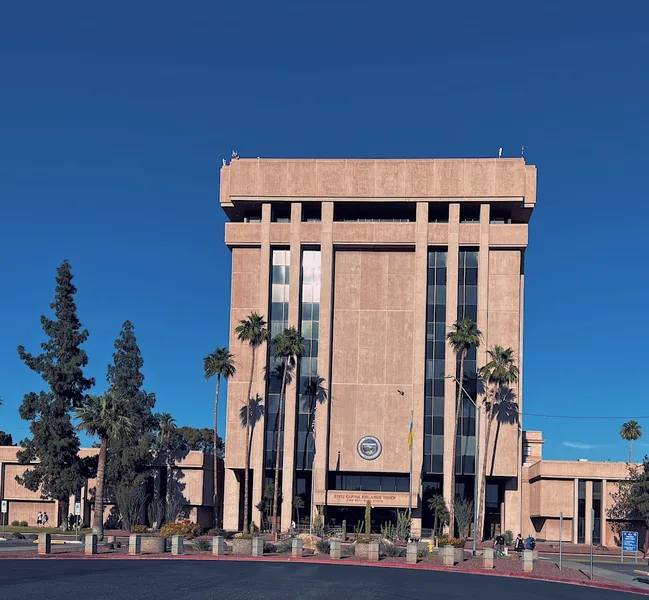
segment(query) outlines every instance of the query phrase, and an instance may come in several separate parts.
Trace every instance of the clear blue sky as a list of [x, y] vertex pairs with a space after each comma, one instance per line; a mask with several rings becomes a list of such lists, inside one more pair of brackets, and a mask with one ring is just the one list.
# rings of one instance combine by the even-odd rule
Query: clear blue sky
[[[219, 166], [235, 147], [243, 157], [487, 157], [503, 147], [505, 156], [518, 156], [524, 143], [526, 159], [539, 168], [538, 203], [531, 225], [526, 267], [526, 319], [524, 409], [526, 413], [635, 416], [649, 413], [644, 374], [648, 336], [646, 244], [649, 203], [646, 186], [649, 84], [647, 78], [649, 6], [642, 2], [510, 2], [260, 1], [116, 1], [108, 3], [33, 0], [0, 6], [0, 326], [0, 427], [22, 440], [28, 430], [16, 413], [23, 393], [40, 388], [40, 382], [16, 357], [18, 343], [35, 352], [43, 338], [38, 319], [51, 301], [56, 265], [68, 257], [77, 279], [79, 316], [90, 332], [88, 371], [103, 389], [113, 342], [125, 318], [133, 321], [145, 359], [146, 388], [158, 396], [157, 410], [173, 412], [180, 425], [210, 426], [214, 385], [203, 382], [200, 359], [217, 344], [227, 344], [230, 254], [223, 244], [224, 217], [218, 206]], [[546, 458], [625, 459], [628, 448], [617, 434], [621, 421], [574, 421], [524, 417], [524, 428], [544, 430]]]

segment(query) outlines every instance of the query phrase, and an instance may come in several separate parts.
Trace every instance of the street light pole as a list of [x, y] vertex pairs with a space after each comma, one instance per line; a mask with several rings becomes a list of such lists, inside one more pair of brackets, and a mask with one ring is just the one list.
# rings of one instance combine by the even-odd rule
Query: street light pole
[[[479, 506], [478, 492], [479, 488], [478, 478], [479, 468], [479, 452], [480, 430], [481, 411], [477, 404], [464, 388], [464, 387], [455, 376], [446, 376], [455, 382], [459, 386], [462, 391], [475, 407], [477, 416], [476, 425], [476, 448], [475, 455], [474, 478], [474, 527], [472, 547], [472, 553], [475, 557], [477, 553], [477, 545]], [[455, 457], [452, 457], [453, 468], [455, 468]], [[457, 431], [453, 433], [457, 435]]]

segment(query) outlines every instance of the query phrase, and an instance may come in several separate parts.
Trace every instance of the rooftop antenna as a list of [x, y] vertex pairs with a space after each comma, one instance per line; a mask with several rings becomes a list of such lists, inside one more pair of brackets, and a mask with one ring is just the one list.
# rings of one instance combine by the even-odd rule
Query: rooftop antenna
[[234, 150], [232, 150], [232, 159], [239, 159], [239, 155], [238, 151]]
[[226, 164], [226, 159], [222, 159], [222, 167], [225, 167], [227, 163]]
[[500, 147], [498, 153], [498, 157], [499, 159], [502, 158], [502, 153], [503, 149], [504, 148]]
[[521, 147], [521, 157], [524, 157], [524, 153], [525, 147], [523, 144]]

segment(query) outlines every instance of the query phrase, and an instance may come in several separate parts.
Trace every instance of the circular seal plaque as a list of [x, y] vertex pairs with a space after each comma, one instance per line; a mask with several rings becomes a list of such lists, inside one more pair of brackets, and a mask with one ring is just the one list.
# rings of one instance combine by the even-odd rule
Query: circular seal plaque
[[382, 446], [380, 440], [374, 436], [365, 436], [358, 441], [357, 448], [358, 453], [364, 460], [374, 460], [380, 456], [382, 452]]

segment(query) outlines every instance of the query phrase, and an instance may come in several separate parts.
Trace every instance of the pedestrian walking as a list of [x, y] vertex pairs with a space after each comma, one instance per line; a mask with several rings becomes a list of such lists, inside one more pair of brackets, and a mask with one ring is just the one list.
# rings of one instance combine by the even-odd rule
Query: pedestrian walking
[[48, 521], [49, 523], [49, 518], [47, 512], [44, 512], [42, 519], [43, 525], [43, 527], [47, 527]]
[[37, 515], [36, 521], [37, 527], [42, 527], [43, 521], [43, 514], [40, 510], [37, 514]]

